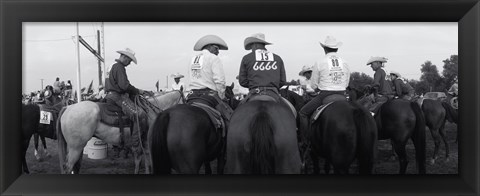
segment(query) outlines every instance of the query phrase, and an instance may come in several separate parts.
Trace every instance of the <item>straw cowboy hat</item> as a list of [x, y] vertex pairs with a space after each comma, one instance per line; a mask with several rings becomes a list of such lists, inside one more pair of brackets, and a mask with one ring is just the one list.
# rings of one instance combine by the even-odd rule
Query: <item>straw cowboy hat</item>
[[136, 64], [137, 64], [137, 60], [135, 56], [135, 52], [129, 48], [124, 49], [126, 50], [122, 50], [116, 51], [117, 53], [122, 54], [127, 56]]
[[194, 51], [201, 51], [205, 46], [210, 44], [214, 44], [219, 46], [219, 50], [228, 50], [228, 47], [225, 41], [219, 37], [215, 35], [206, 35], [198, 40], [194, 46]]
[[175, 78], [182, 78], [185, 76], [179, 73], [176, 74], [173, 74], [172, 77]]
[[257, 33], [247, 37], [244, 41], [244, 46], [245, 50], [250, 50], [251, 48], [251, 44], [256, 43], [262, 43], [266, 45], [270, 45], [273, 44], [266, 41], [265, 40], [265, 35], [262, 33]]
[[324, 47], [330, 48], [337, 49], [342, 46], [343, 43], [341, 42], [337, 42], [337, 40], [332, 36], [327, 36], [325, 41], [324, 43], [320, 42], [320, 44], [323, 48]]
[[388, 59], [384, 57], [369, 57], [371, 58], [367, 61], [367, 65], [371, 64], [372, 63], [377, 61], [379, 62], [386, 63]]
[[308, 66], [303, 66], [302, 70], [299, 72], [299, 75], [302, 76], [307, 72], [312, 71], [312, 67]]
[[390, 74], [391, 75], [396, 75], [399, 79], [401, 76], [401, 74], [399, 72], [395, 71], [391, 71]]

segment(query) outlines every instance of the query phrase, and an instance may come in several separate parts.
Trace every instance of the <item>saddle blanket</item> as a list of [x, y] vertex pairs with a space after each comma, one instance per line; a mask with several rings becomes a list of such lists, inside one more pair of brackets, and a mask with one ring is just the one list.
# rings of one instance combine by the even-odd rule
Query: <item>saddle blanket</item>
[[[128, 116], [124, 115], [121, 108], [115, 105], [111, 105], [106, 103], [97, 102], [98, 105], [100, 109], [101, 122], [114, 127], [120, 127], [122, 123], [122, 127], [130, 127], [131, 125], [131, 121]], [[121, 120], [120, 122], [120, 118], [121, 116]]]

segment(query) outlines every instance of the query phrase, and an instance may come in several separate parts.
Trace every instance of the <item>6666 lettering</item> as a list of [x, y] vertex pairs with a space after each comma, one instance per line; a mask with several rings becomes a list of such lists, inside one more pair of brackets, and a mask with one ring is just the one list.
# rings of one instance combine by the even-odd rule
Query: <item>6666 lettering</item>
[[253, 69], [254, 71], [261, 70], [259, 71], [270, 70], [275, 70], [279, 68], [276, 65], [277, 62], [275, 60], [272, 64], [272, 62], [255, 62], [254, 67], [253, 65]]

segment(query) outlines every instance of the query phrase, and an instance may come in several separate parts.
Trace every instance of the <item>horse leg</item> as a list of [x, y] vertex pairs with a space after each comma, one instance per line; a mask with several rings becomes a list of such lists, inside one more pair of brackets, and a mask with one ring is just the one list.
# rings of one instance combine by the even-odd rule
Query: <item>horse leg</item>
[[401, 174], [405, 174], [408, 163], [407, 156], [405, 148], [405, 143], [407, 142], [398, 142], [394, 141], [394, 144], [395, 150], [398, 156], [399, 160], [400, 168], [399, 173]]
[[23, 171], [28, 174], [30, 173], [28, 168], [28, 164], [27, 166], [25, 155], [26, 157], [26, 152], [28, 148], [30, 142], [30, 138], [26, 139], [25, 139], [22, 144], [22, 163]]
[[445, 124], [445, 123], [440, 127], [439, 132], [439, 133], [443, 140], [445, 146], [446, 156], [446, 160], [448, 163], [449, 159], [449, 145], [446, 138], [446, 132], [444, 128]]
[[224, 172], [225, 163], [226, 163], [225, 157], [224, 153], [220, 153], [222, 154], [217, 158], [217, 174], [223, 174]]
[[[311, 151], [311, 156], [310, 156], [312, 160], [313, 166], [313, 173], [315, 174], [319, 174], [320, 172], [319, 164], [319, 160], [318, 156], [317, 156], [312, 152]], [[328, 175], [327, 169], [325, 169], [325, 170]], [[307, 162], [306, 159], [307, 161], [306, 157], [304, 161]], [[308, 173], [308, 171], [306, 168], [306, 173]], [[307, 165], [306, 163], [305, 165]]]
[[205, 169], [205, 174], [212, 174], [212, 171], [211, 166], [209, 161], [205, 161], [204, 163]]
[[324, 169], [326, 174], [329, 174], [331, 167], [330, 161], [329, 160], [325, 160], [325, 162]]
[[393, 140], [390, 140], [391, 146], [391, 155], [389, 159], [389, 160], [394, 161], [396, 160], [397, 155], [395, 151], [395, 146]]
[[437, 156], [440, 145], [441, 145], [440, 134], [438, 133], [439, 131], [438, 129], [434, 129], [429, 127], [429, 129], [431, 133], [432, 137], [434, 140], [435, 147], [434, 150], [433, 156], [430, 162], [430, 164], [432, 164], [433, 165], [438, 157]]
[[83, 156], [83, 148], [80, 153], [80, 156], [76, 163], [75, 163], [73, 167], [72, 174], [79, 174], [80, 168], [81, 168], [81, 164]]
[[41, 157], [42, 158], [40, 153], [38, 151], [39, 135], [38, 133], [34, 133], [34, 148], [35, 146], [34, 154], [35, 158], [36, 156], [37, 161], [41, 161]]
[[48, 157], [52, 156], [48, 153], [47, 147], [47, 144], [44, 136], [40, 136], [40, 138], [42, 142], [44, 151], [44, 155], [47, 157]]
[[78, 149], [70, 147], [68, 147], [67, 161], [64, 167], [64, 169], [65, 173], [70, 174], [77, 174], [79, 173], [80, 165], [81, 160], [80, 162], [81, 157], [83, 154], [83, 150], [82, 148]]

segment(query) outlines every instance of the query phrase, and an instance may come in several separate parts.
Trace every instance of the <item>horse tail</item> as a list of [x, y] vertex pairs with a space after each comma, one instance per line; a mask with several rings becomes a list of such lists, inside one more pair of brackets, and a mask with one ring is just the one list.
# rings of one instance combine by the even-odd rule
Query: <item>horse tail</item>
[[377, 132], [375, 122], [373, 118], [369, 112], [357, 103], [352, 101], [351, 103], [355, 108], [353, 113], [354, 115], [354, 122], [356, 127], [357, 133], [357, 157], [359, 161], [359, 170], [360, 174], [371, 174], [375, 158], [376, 143], [377, 137]]
[[458, 115], [454, 108], [449, 104], [445, 102], [441, 102], [442, 104], [442, 105], [446, 111], [446, 118], [451, 122], [457, 123], [458, 117]]
[[272, 122], [270, 117], [266, 110], [266, 105], [261, 105], [258, 112], [253, 116], [252, 121], [249, 128], [251, 137], [251, 155], [250, 159], [251, 169], [252, 173], [257, 174], [273, 174], [275, 171], [275, 145], [273, 135]]
[[426, 140], [425, 127], [426, 125], [424, 115], [419, 105], [415, 102], [411, 102], [410, 104], [412, 109], [415, 113], [416, 119], [415, 129], [412, 137], [413, 137], [416, 155], [417, 167], [420, 174], [425, 174], [426, 172], [425, 159], [426, 161]]
[[169, 123], [170, 117], [168, 112], [161, 112], [155, 121], [151, 130], [151, 138], [150, 136], [151, 144], [151, 153], [153, 169], [154, 174], [171, 174], [171, 163], [168, 151], [167, 140], [167, 131]]
[[60, 166], [60, 170], [62, 174], [65, 172], [64, 168], [66, 159], [66, 155], [67, 145], [64, 136], [62, 132], [61, 125], [61, 119], [65, 110], [66, 110], [66, 107], [63, 107], [59, 113], [58, 118], [56, 124], [57, 135], [58, 145], [58, 149]]

